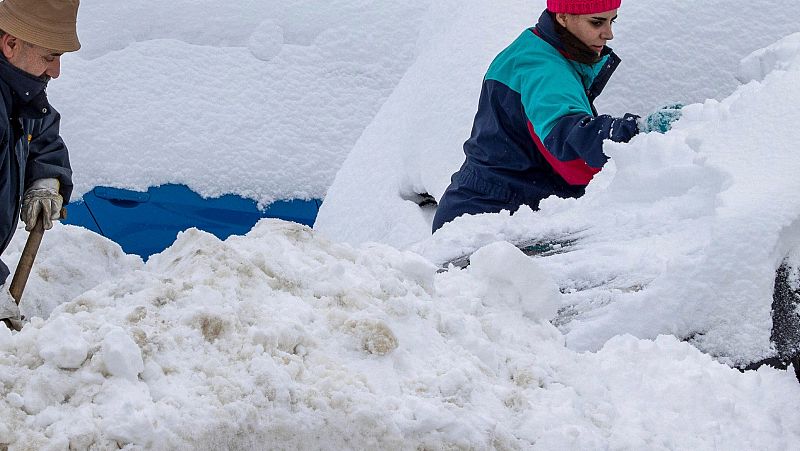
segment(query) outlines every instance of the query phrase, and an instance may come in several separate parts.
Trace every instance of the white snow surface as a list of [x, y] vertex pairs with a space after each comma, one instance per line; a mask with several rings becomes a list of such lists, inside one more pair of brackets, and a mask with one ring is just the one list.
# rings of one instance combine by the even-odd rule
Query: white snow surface
[[[146, 261], [124, 254], [118, 245], [81, 228], [58, 224], [46, 233], [19, 309], [30, 320], [19, 333], [0, 328], [0, 449], [215, 449], [792, 449], [800, 441], [799, 386], [792, 373], [767, 368], [743, 373], [729, 366], [769, 354], [769, 304], [775, 266], [800, 240], [796, 146], [800, 133], [793, 124], [800, 95], [800, 34], [793, 34], [798, 6], [768, 1], [664, 4], [649, 1], [627, 2], [620, 11], [618, 50], [630, 67], [636, 51], [651, 58], [639, 83], [626, 84], [623, 72], [611, 82], [631, 90], [607, 96], [610, 110], [630, 103], [643, 109], [671, 99], [691, 102], [671, 133], [636, 137], [630, 144], [605, 146], [612, 159], [580, 200], [547, 200], [541, 210], [461, 218], [429, 237], [430, 214], [409, 201], [420, 191], [440, 195], [461, 158], [460, 145], [468, 134], [482, 75], [491, 57], [535, 19], [545, 2], [368, 2], [239, 2], [232, 6], [203, 1], [95, 3], [87, 0], [81, 5], [82, 52], [64, 58], [64, 77], [51, 83], [50, 97], [64, 115], [63, 134], [72, 152], [78, 192], [100, 183], [142, 189], [157, 183], [184, 182], [208, 196], [237, 191], [265, 204], [276, 198], [321, 195], [351, 147], [352, 151], [328, 193], [318, 229], [275, 220], [262, 220], [246, 235], [223, 240], [191, 228], [170, 247]], [[574, 238], [560, 253], [528, 259], [508, 241]], [[21, 227], [2, 258], [14, 269], [27, 235]], [[439, 264], [475, 250], [468, 268], [439, 271]], [[683, 47], [672, 41], [677, 23], [688, 36]], [[628, 30], [645, 38], [622, 41]], [[755, 26], [759, 33], [743, 33], [741, 25]], [[317, 160], [297, 169], [289, 162]]]
[[[626, 334], [613, 338], [598, 352], [577, 352], [565, 346], [564, 337], [547, 319], [555, 312], [561, 295], [537, 260], [527, 258], [509, 243], [495, 243], [477, 252], [469, 269], [437, 273], [437, 267], [419, 255], [376, 244], [355, 248], [329, 241], [305, 226], [265, 219], [246, 236], [222, 240], [193, 228], [181, 235], [173, 246], [143, 265], [58, 305], [47, 320], [36, 317], [17, 334], [0, 328], [0, 441], [11, 449], [488, 449], [726, 449], [735, 448], [787, 449], [800, 438], [800, 417], [794, 414], [800, 387], [791, 374], [770, 368], [742, 374], [670, 335], [644, 341]], [[45, 238], [78, 253], [84, 231], [58, 225]]]
[[222, 4], [208, 0], [143, 1], [87, 0], [81, 4], [78, 27], [83, 49], [62, 59], [62, 76], [48, 87], [49, 99], [63, 115], [62, 134], [69, 147], [74, 173], [75, 199], [99, 185], [141, 190], [167, 183], [184, 183], [203, 196], [213, 197], [233, 193], [254, 199], [263, 207], [277, 199], [322, 198], [349, 150], [414, 58], [418, 30], [428, 0], [391, 1], [383, 0], [322, 0], [240, 1]]

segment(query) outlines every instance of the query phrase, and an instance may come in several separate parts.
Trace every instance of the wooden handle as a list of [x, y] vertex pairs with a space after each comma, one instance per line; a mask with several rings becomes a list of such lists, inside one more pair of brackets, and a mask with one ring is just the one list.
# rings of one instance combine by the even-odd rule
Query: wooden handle
[[14, 274], [9, 290], [17, 305], [19, 305], [21, 298], [23, 292], [29, 276], [44, 233], [43, 219], [39, 218], [33, 229], [29, 235]]

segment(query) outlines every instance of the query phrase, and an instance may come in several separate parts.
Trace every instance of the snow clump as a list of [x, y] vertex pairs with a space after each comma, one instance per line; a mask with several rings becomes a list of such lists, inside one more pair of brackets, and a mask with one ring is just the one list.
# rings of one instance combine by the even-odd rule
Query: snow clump
[[283, 30], [279, 24], [272, 20], [264, 20], [253, 32], [248, 41], [248, 48], [253, 55], [258, 59], [264, 61], [270, 61], [281, 52], [284, 44], [284, 37]]

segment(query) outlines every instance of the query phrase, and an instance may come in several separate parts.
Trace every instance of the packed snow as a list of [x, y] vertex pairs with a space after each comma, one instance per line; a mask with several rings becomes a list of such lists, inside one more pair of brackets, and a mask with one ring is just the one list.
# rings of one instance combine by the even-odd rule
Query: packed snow
[[[545, 200], [541, 210], [460, 218], [430, 237], [430, 211], [413, 202], [420, 192], [440, 195], [461, 158], [460, 146], [469, 131], [483, 72], [491, 57], [538, 16], [545, 2], [396, 2], [343, 0], [336, 2], [242, 2], [224, 7], [212, 2], [118, 2], [111, 8], [83, 1], [79, 20], [84, 51], [64, 58], [63, 76], [50, 84], [50, 98], [64, 116], [63, 134], [72, 152], [79, 193], [98, 183], [137, 188], [182, 181], [210, 196], [234, 191], [266, 203], [284, 196], [318, 196], [330, 186], [317, 229], [277, 220], [262, 220], [248, 234], [223, 240], [193, 228], [179, 235], [174, 245], [146, 261], [123, 253], [118, 245], [85, 229], [59, 224], [46, 233], [20, 308], [29, 321], [19, 333], [0, 328], [0, 449], [33, 449], [790, 449], [800, 442], [800, 419], [795, 412], [800, 386], [792, 373], [768, 368], [744, 372], [731, 367], [769, 354], [769, 305], [775, 266], [800, 240], [796, 147], [800, 134], [792, 122], [800, 96], [799, 5], [710, 1], [694, 9], [648, 1], [623, 2], [615, 48], [637, 75], [618, 73], [605, 97], [606, 108], [652, 108], [662, 101], [683, 100], [690, 103], [671, 133], [642, 135], [626, 145], [605, 145], [611, 160], [580, 200]], [[509, 243], [538, 238], [564, 242], [554, 253], [530, 259]], [[13, 271], [27, 236], [21, 227], [3, 257]], [[686, 46], [671, 41], [676, 29], [652, 26], [655, 5], [664, 24], [682, 24]], [[474, 251], [466, 269], [441, 264]]]

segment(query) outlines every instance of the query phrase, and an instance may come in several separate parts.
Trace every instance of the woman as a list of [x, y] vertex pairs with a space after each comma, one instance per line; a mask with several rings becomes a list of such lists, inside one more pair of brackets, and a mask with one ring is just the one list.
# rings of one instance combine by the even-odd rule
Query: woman
[[612, 26], [622, 0], [549, 0], [536, 26], [527, 30], [495, 58], [485, 77], [471, 136], [464, 146], [466, 160], [441, 198], [433, 223], [433, 231], [461, 215], [509, 210], [514, 212], [523, 204], [537, 210], [541, 200], [552, 195], [566, 198], [582, 196], [587, 185], [608, 159], [602, 152], [603, 140], [626, 142], [638, 133], [637, 116], [628, 114], [621, 118], [597, 114], [593, 104], [621, 60], [604, 44], [613, 38]]

